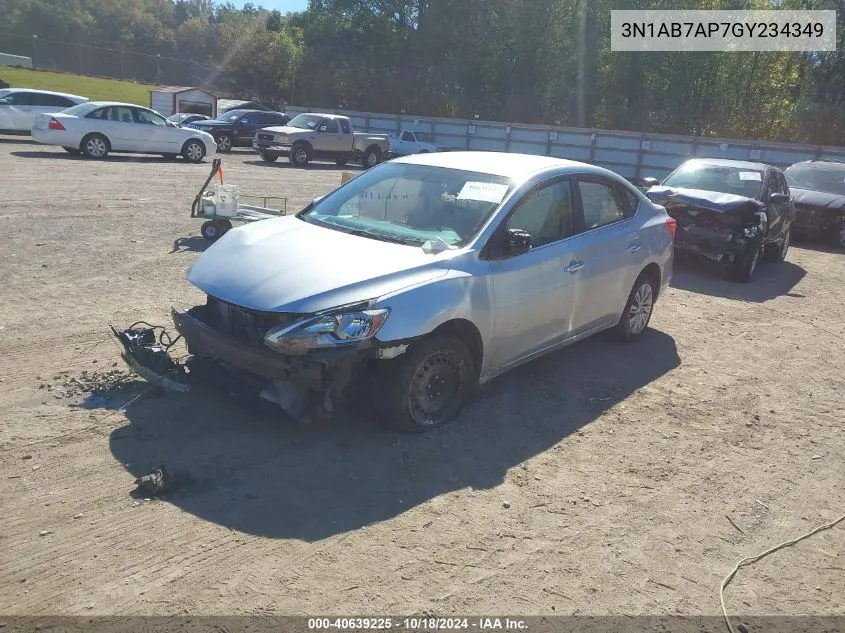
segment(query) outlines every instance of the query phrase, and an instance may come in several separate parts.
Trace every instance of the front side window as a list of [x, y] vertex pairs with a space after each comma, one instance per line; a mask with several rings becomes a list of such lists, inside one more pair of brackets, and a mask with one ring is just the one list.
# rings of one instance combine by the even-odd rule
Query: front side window
[[518, 229], [528, 232], [532, 239], [532, 249], [573, 235], [573, 221], [571, 193], [569, 178], [553, 184], [542, 186], [528, 193], [519, 203], [507, 222], [507, 229]]
[[456, 169], [397, 163], [384, 163], [363, 173], [317, 202], [298, 217], [306, 222], [375, 239], [419, 246], [430, 240], [441, 240], [450, 245], [461, 247], [474, 238], [511, 189], [512, 183], [508, 178]]
[[6, 105], [25, 106], [34, 105], [34, 101], [32, 93], [26, 92], [12, 92], [1, 97]]
[[578, 185], [583, 211], [585, 231], [617, 222], [631, 215], [628, 206], [619, 189], [611, 184], [595, 181], [579, 180]]
[[410, 132], [406, 131], [402, 133], [402, 141], [410, 142], [414, 140], [413, 136]]
[[326, 119], [321, 125], [321, 131], [325, 133], [338, 133], [339, 130], [337, 120], [331, 119]]

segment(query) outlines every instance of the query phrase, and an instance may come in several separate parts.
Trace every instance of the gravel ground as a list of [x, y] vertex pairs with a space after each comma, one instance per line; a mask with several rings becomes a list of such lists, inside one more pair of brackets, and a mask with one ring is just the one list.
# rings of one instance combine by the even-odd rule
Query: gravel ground
[[[600, 338], [583, 342], [500, 377], [485, 387], [458, 422], [431, 435], [401, 438], [361, 420], [301, 428], [200, 393], [160, 394], [127, 374], [107, 329], [141, 320], [166, 324], [171, 303], [189, 306], [202, 299], [184, 280], [184, 271], [206, 245], [189, 213], [190, 202], [210, 166], [123, 155], [92, 163], [56, 149], [14, 139], [0, 143], [0, 288], [0, 614], [450, 614], [716, 614], [719, 583], [735, 562], [845, 513], [845, 453], [843, 389], [845, 385], [845, 255], [806, 245], [794, 246], [785, 263], [764, 265], [752, 285], [733, 284], [703, 268], [679, 263], [671, 289], [658, 302], [651, 332], [639, 343], [624, 347]], [[845, 523], [740, 572], [725, 596], [731, 612], [747, 614], [845, 614]], [[296, 170], [283, 161], [265, 166], [246, 150], [224, 157], [225, 179], [252, 192], [287, 196], [290, 211], [340, 184], [341, 171], [331, 164]], [[161, 464], [190, 474], [190, 484], [160, 500], [133, 496], [134, 480]]]

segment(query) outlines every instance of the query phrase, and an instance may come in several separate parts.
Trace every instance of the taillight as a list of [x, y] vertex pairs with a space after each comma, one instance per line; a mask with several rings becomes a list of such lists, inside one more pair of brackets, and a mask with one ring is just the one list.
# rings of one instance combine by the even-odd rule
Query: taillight
[[674, 242], [677, 227], [677, 223], [675, 219], [671, 217], [667, 217], [666, 221], [666, 225], [672, 239]]
[[53, 130], [65, 130], [65, 128], [57, 119], [53, 118], [51, 118], [48, 125], [48, 129]]

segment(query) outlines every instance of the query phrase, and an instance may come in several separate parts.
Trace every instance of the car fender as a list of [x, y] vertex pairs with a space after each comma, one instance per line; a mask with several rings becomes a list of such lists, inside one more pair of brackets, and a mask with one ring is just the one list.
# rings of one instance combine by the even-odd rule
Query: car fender
[[446, 275], [396, 292], [382, 297], [374, 304], [376, 308], [386, 307], [390, 308], [390, 315], [376, 337], [379, 344], [406, 343], [430, 333], [444, 323], [456, 319], [463, 319], [475, 325], [484, 341], [488, 340], [493, 328], [492, 292], [489, 275], [472, 275], [465, 271], [451, 269]]

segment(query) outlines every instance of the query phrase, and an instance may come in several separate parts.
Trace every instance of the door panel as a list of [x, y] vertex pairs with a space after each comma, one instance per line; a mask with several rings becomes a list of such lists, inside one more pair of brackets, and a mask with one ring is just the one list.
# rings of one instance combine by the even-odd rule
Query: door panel
[[134, 109], [135, 123], [138, 127], [137, 135], [141, 144], [137, 150], [154, 153], [171, 153], [175, 154], [181, 152], [181, 133], [179, 129], [168, 127], [165, 119], [156, 113], [140, 108]]
[[33, 103], [33, 94], [25, 91], [20, 91], [5, 95], [4, 99], [7, 103], [4, 105], [0, 106], [3, 109], [4, 117], [9, 123], [3, 123], [4, 128], [7, 124], [14, 130], [30, 130], [34, 122], [36, 114]]
[[492, 367], [507, 366], [548, 347], [566, 336], [572, 305], [573, 276], [565, 271], [568, 249], [567, 240], [562, 238], [572, 233], [572, 202], [569, 179], [560, 179], [548, 184], [543, 184], [525, 194], [512, 213], [504, 222], [491, 243], [507, 242], [507, 229], [520, 229], [532, 235], [532, 250], [520, 255], [491, 259], [494, 301], [494, 333], [490, 350]]
[[348, 135], [342, 134], [340, 127], [336, 119], [325, 119], [320, 124], [318, 131], [317, 146], [320, 151], [331, 152], [341, 152], [348, 151], [352, 148], [347, 146]]

